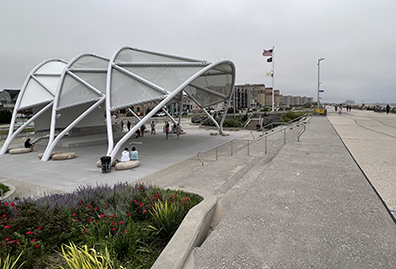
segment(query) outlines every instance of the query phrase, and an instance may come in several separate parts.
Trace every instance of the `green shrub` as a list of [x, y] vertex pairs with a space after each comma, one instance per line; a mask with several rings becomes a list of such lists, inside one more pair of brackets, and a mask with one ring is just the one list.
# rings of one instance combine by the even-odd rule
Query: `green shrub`
[[12, 117], [12, 113], [10, 111], [6, 110], [0, 110], [0, 125], [1, 123], [5, 123], [7, 124], [11, 122]]
[[0, 184], [0, 189], [3, 193], [4, 194], [10, 190], [11, 189], [7, 186], [1, 183]]
[[22, 253], [20, 253], [17, 257], [13, 263], [12, 259], [9, 254], [3, 260], [0, 256], [0, 269], [13, 269], [17, 268], [18, 269], [22, 267], [24, 263], [21, 264], [17, 267], [16, 268], [19, 258], [21, 257]]
[[166, 201], [160, 201], [156, 203], [150, 211], [152, 218], [152, 222], [153, 224], [149, 226], [149, 230], [150, 229], [159, 235], [163, 238], [169, 240], [174, 234], [181, 223], [186, 213], [182, 210], [184, 209], [176, 203], [170, 203]]
[[111, 269], [115, 268], [113, 263], [106, 248], [102, 255], [93, 248], [88, 250], [88, 247], [85, 245], [81, 247], [77, 247], [74, 243], [70, 243], [70, 245], [62, 246], [62, 256], [66, 261], [68, 265], [67, 267], [60, 266], [59, 268], [66, 269]]
[[[7, 254], [14, 259], [22, 252], [20, 260], [25, 262], [21, 268], [45, 268], [56, 263], [50, 259], [53, 254], [60, 251], [63, 245], [73, 242], [77, 247], [86, 246], [91, 247], [101, 253], [108, 252], [115, 268], [120, 268], [120, 264], [126, 268], [150, 268], [168, 241], [163, 237], [152, 232], [148, 227], [154, 225], [150, 211], [156, 204], [166, 200], [170, 203], [176, 203], [184, 214], [203, 199], [199, 195], [193, 194], [141, 184], [131, 185], [124, 183], [119, 183], [112, 186], [104, 185], [81, 187], [73, 193], [55, 194], [33, 200], [29, 198], [0, 203], [0, 257], [5, 260]], [[160, 226], [155, 226], [160, 230]]]

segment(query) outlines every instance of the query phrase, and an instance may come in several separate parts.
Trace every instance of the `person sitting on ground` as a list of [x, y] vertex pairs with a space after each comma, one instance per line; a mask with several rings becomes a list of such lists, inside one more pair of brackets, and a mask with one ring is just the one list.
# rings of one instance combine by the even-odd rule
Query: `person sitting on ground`
[[25, 142], [24, 144], [25, 148], [30, 148], [31, 150], [32, 152], [33, 150], [34, 144], [33, 144], [30, 142], [31, 140], [29, 137]]
[[135, 147], [132, 147], [132, 151], [130, 153], [130, 160], [138, 160], [138, 152]]
[[129, 152], [128, 148], [125, 148], [123, 152], [122, 151], [121, 162], [130, 161]]

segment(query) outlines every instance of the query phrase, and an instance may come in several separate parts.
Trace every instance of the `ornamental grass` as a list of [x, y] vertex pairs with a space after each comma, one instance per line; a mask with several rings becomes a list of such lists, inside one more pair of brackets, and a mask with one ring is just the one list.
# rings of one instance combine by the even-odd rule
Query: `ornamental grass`
[[[0, 206], [0, 260], [10, 260], [17, 261], [15, 268], [72, 268], [70, 257], [66, 255], [65, 249], [76, 254], [90, 254], [103, 253], [112, 268], [150, 268], [166, 245], [189, 210], [203, 199], [198, 195], [141, 184], [130, 185], [126, 183], [118, 183], [113, 186], [106, 185], [86, 186], [80, 187], [72, 193], [50, 195], [36, 199], [29, 198], [10, 201], [1, 201]], [[92, 259], [87, 259], [92, 261], [91, 267], [95, 268]], [[84, 261], [73, 261], [77, 264]]]

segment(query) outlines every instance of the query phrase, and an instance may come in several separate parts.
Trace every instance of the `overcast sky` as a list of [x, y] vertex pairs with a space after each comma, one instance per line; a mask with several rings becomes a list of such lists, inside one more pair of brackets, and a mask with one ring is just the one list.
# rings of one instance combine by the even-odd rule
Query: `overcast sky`
[[39, 63], [48, 58], [58, 58], [69, 60], [78, 54], [88, 52], [99, 54], [110, 58], [114, 51], [122, 45], [212, 61], [228, 59], [235, 63], [237, 70], [236, 84], [263, 84], [271, 88], [273, 80], [265, 75], [273, 67], [262, 55], [262, 50], [274, 47], [275, 87], [284, 95], [312, 96], [317, 101], [318, 69], [317, 62], [320, 57], [326, 58], [320, 65], [321, 88], [326, 91], [320, 95], [322, 102], [342, 102], [349, 99], [359, 103], [383, 102], [396, 103], [396, 0], [278, 0], [274, 1], [256, 0], [146, 0], [142, 1], [126, 0], [0, 0], [0, 88], [20, 88], [29, 72]]

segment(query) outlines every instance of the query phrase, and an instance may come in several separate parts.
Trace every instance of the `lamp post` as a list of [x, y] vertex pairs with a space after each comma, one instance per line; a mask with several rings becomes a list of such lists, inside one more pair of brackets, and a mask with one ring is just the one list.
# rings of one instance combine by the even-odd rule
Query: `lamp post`
[[317, 104], [318, 102], [317, 108], [319, 111], [319, 100], [320, 84], [320, 61], [322, 61], [326, 59], [322, 57], [318, 59], [318, 64], [317, 62], [318, 68], [318, 83], [317, 98]]

